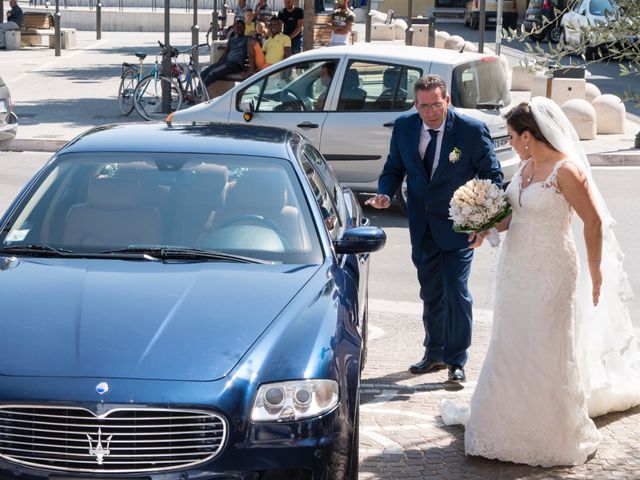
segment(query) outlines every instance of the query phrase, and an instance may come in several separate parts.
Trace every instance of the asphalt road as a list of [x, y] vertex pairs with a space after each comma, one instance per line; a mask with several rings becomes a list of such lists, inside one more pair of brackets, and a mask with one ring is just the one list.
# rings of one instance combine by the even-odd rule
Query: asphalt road
[[[604, 93], [610, 93], [625, 99], [632, 92], [638, 95], [640, 91], [640, 76], [620, 76], [620, 63], [614, 62], [595, 62], [587, 66], [587, 70], [590, 74], [588, 81], [595, 84]], [[462, 24], [455, 24], [441, 24], [438, 28], [446, 31], [452, 35], [461, 35], [466, 41], [479, 42], [479, 31], [470, 29]], [[526, 44], [534, 46], [536, 42], [524, 41], [503, 42], [502, 45], [518, 50], [524, 54], [526, 50]], [[640, 102], [627, 101], [626, 104], [627, 112], [640, 117]], [[567, 56], [562, 61], [562, 65], [584, 65], [584, 60], [577, 56]], [[495, 42], [495, 29], [485, 31], [485, 44], [492, 49]], [[549, 52], [547, 41], [539, 43], [545, 52]]]

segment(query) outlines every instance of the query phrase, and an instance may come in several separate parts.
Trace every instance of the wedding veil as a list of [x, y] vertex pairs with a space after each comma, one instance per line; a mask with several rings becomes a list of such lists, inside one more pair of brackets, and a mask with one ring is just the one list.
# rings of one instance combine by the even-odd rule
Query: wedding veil
[[603, 276], [603, 283], [598, 307], [592, 306], [591, 282], [588, 270], [581, 221], [574, 215], [574, 234], [580, 255], [580, 271], [576, 295], [576, 354], [582, 383], [588, 399], [589, 416], [593, 417], [613, 411], [621, 411], [640, 404], [640, 351], [634, 335], [629, 310], [624, 302], [633, 296], [628, 279], [622, 265], [623, 256], [613, 230], [615, 223], [592, 175], [590, 165], [574, 128], [559, 106], [553, 101], [544, 97], [534, 97], [529, 103], [530, 110], [543, 135], [555, 149], [561, 152], [581, 170], [588, 180], [589, 186], [602, 220], [603, 228], [603, 247], [601, 267]]

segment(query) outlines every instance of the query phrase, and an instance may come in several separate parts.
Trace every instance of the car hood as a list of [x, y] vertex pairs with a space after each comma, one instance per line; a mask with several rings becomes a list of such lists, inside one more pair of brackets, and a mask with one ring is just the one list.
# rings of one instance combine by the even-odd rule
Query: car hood
[[174, 264], [115, 260], [74, 260], [42, 259], [23, 261], [0, 258], [0, 332], [0, 375], [122, 378], [201, 381], [217, 379], [226, 375], [317, 270], [317, 266], [235, 264], [218, 262]]

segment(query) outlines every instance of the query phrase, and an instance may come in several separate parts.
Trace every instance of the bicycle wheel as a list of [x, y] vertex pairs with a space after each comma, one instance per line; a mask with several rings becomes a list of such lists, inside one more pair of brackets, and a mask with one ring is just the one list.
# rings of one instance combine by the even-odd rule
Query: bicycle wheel
[[182, 102], [182, 89], [175, 78], [166, 76], [159, 76], [149, 75], [141, 80], [136, 87], [134, 94], [134, 103], [136, 111], [146, 120], [164, 120], [170, 112], [162, 112], [162, 80], [169, 82], [171, 86], [171, 93], [170, 108], [171, 112], [180, 109]]
[[118, 92], [118, 105], [122, 115], [127, 116], [133, 111], [134, 107], [134, 96], [133, 96], [136, 85], [136, 73], [130, 68], [123, 73]]
[[198, 71], [194, 70], [191, 72], [191, 76], [186, 86], [185, 96], [184, 94], [185, 101], [193, 105], [199, 103], [209, 100], [209, 96], [207, 90]]

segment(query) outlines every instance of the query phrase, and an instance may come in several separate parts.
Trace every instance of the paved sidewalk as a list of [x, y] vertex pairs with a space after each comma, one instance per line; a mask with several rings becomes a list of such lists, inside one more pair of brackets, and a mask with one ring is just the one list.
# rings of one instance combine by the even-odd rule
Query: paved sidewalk
[[637, 449], [640, 442], [640, 406], [626, 412], [607, 415], [594, 420], [604, 438], [594, 457], [584, 465], [575, 467], [537, 468], [464, 455], [464, 428], [460, 426], [444, 426], [439, 411], [439, 402], [445, 398], [461, 403], [470, 398], [484, 358], [490, 335], [492, 312], [487, 310], [474, 310], [474, 326], [472, 346], [469, 351], [469, 360], [465, 368], [468, 380], [461, 389], [446, 384], [446, 370], [434, 374], [412, 375], [407, 371], [408, 365], [419, 359], [423, 352], [417, 339], [422, 337], [421, 305], [417, 303], [371, 301], [370, 306], [370, 319], [369, 358], [363, 373], [361, 396], [360, 479], [432, 479], [455, 480], [468, 478], [477, 480], [554, 479], [640, 479], [640, 457]]
[[[134, 50], [148, 53], [146, 63], [150, 64], [158, 52], [157, 41], [163, 39], [162, 32], [103, 32], [101, 40], [95, 40], [95, 32], [77, 31], [77, 48], [63, 51], [60, 57], [54, 57], [54, 50], [44, 47], [34, 47], [11, 51], [0, 50], [1, 74], [11, 91], [14, 108], [20, 119], [18, 135], [11, 148], [15, 150], [31, 150], [54, 151], [72, 138], [93, 126], [114, 123], [142, 121], [135, 111], [128, 117], [121, 116], [117, 104], [117, 92], [120, 80], [121, 65], [123, 61], [135, 62]], [[633, 148], [635, 135], [640, 129], [640, 119], [628, 119], [624, 135], [601, 135], [595, 140], [582, 142], [594, 165], [640, 165], [640, 150]], [[191, 33], [171, 33], [171, 41], [177, 48], [187, 48], [191, 42]], [[508, 48], [502, 48], [514, 65], [522, 53]], [[513, 92], [514, 102], [527, 98], [527, 92]], [[208, 52], [201, 52], [201, 64], [209, 61]], [[359, 39], [364, 40], [364, 32], [359, 32]], [[364, 25], [357, 25], [357, 29], [363, 30]]]

